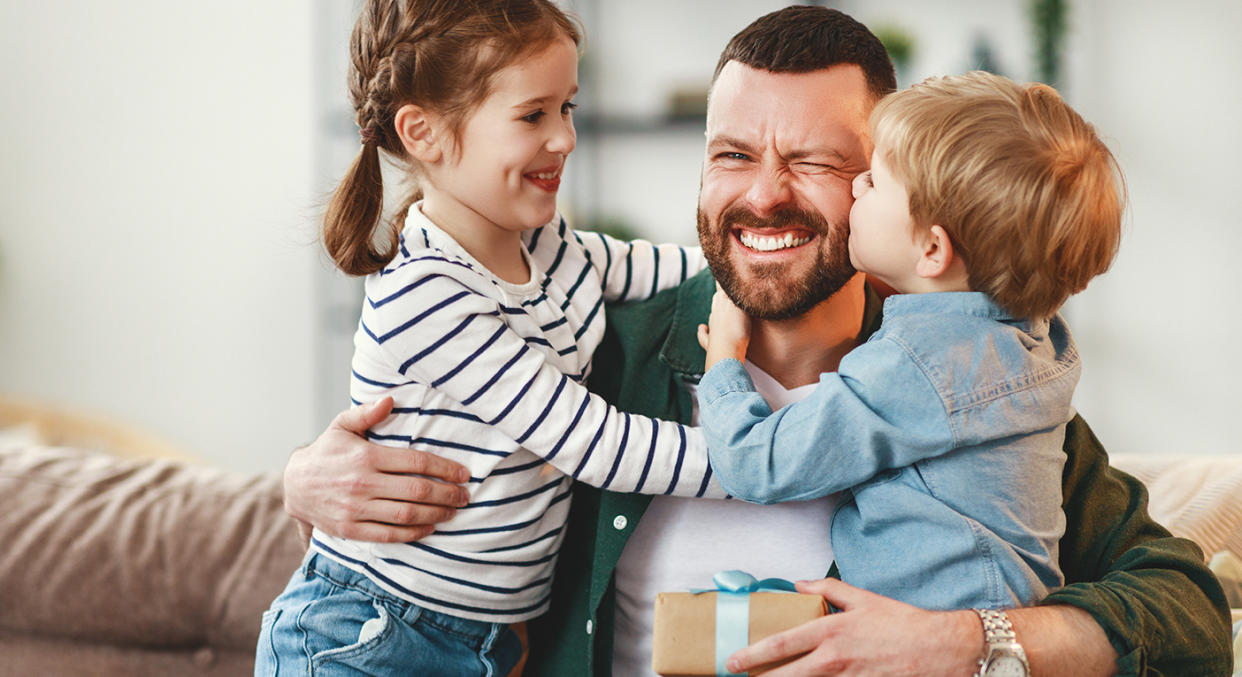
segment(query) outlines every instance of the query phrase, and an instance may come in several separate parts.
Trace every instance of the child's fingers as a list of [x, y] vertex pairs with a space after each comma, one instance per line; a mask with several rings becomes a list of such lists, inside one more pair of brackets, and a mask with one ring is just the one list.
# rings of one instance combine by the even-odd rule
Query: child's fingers
[[707, 350], [709, 345], [709, 329], [707, 324], [699, 324], [697, 330], [697, 336], [700, 346], [705, 350]]

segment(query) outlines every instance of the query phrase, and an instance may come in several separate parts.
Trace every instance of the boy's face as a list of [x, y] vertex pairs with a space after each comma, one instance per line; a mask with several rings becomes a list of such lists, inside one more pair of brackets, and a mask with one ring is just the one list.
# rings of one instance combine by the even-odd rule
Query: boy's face
[[909, 212], [909, 198], [904, 183], [893, 174], [885, 162], [881, 148], [876, 148], [872, 155], [870, 170], [857, 176], [853, 183], [854, 202], [850, 214], [849, 254], [852, 265], [859, 270], [874, 275], [900, 292], [908, 291], [912, 280], [916, 277], [915, 268], [921, 249], [914, 236], [914, 224]]

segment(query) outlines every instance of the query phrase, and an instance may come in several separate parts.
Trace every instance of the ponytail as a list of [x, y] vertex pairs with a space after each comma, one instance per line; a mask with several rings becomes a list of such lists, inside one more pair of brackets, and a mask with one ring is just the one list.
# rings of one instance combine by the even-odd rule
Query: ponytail
[[389, 224], [383, 237], [386, 247], [377, 247], [376, 229], [380, 226], [383, 207], [383, 189], [378, 144], [373, 142], [364, 143], [359, 154], [332, 196], [326, 212], [323, 233], [323, 241], [326, 250], [340, 270], [350, 275], [362, 276], [378, 272], [396, 255], [398, 231], [394, 224]]

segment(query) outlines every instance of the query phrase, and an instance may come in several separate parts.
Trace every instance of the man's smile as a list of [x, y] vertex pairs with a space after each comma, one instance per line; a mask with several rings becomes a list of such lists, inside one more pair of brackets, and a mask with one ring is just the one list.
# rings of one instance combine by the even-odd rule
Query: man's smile
[[734, 228], [733, 232], [736, 240], [746, 249], [757, 252], [771, 252], [800, 247], [810, 242], [816, 236], [812, 232], [801, 229], [794, 229], [773, 231], [769, 230], [754, 230], [743, 228]]

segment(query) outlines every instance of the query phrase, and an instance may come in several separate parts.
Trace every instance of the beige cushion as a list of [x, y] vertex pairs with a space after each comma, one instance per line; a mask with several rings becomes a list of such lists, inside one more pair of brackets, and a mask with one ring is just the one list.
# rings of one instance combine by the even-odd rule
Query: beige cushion
[[218, 647], [253, 650], [263, 611], [284, 586], [304, 553], [291, 521], [284, 515], [278, 475], [242, 476], [172, 461], [133, 461], [61, 448], [38, 447], [0, 450], [0, 496], [5, 497], [0, 524], [0, 632], [149, 646]]
[[1139, 478], [1149, 488], [1150, 498], [1149, 509], [1153, 518], [1176, 535], [1195, 541], [1208, 557], [1220, 551], [1229, 551], [1242, 558], [1242, 455], [1121, 455], [1111, 456], [1111, 463], [1116, 467]]

